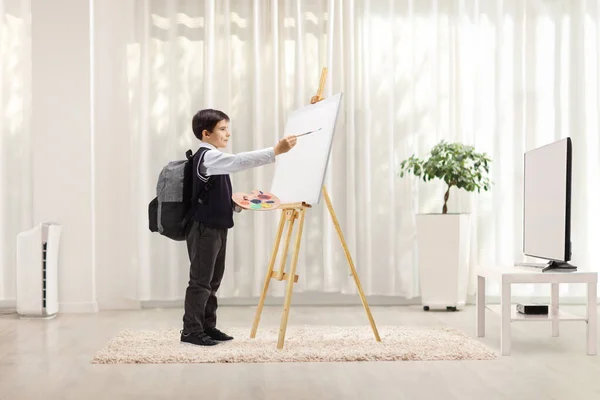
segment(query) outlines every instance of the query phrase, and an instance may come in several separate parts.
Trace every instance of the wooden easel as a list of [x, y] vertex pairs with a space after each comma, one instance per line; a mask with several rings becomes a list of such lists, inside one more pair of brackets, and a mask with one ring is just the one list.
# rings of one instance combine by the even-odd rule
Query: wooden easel
[[[277, 234], [262, 292], [255, 315], [250, 337], [255, 338], [261, 314], [271, 279], [281, 280], [287, 280], [283, 312], [278, 339], [277, 348], [282, 350], [286, 331], [294, 283], [298, 282], [298, 275], [295, 274], [299, 253], [306, 212], [311, 206], [303, 202], [284, 204], [280, 205], [281, 213]], [[360, 296], [375, 337], [376, 341], [381, 342], [380, 337], [366, 299], [351, 256], [338, 221], [332, 204], [325, 186], [323, 184], [322, 193], [342, 245]], [[290, 243], [296, 218], [299, 223], [290, 270], [288, 273], [284, 272]], [[312, 97], [310, 103], [313, 104], [323, 99], [323, 94], [327, 72], [327, 68], [323, 68], [317, 95]], [[274, 266], [282, 236], [286, 223], [288, 224], [284, 245], [284, 251], [281, 258], [279, 271], [274, 271]]]

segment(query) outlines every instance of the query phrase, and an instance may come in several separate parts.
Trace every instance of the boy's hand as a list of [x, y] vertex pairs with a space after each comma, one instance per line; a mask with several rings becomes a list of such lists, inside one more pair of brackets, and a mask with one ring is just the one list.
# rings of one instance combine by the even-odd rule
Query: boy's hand
[[276, 156], [287, 152], [296, 145], [297, 140], [296, 136], [292, 135], [293, 136], [287, 136], [280, 140], [275, 147], [274, 150]]

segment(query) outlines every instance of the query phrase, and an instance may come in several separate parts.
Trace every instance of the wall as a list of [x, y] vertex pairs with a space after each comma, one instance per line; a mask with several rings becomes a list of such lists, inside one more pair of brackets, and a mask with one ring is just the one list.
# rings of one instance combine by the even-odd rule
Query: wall
[[31, 35], [32, 63], [32, 113], [31, 128], [32, 160], [33, 224], [48, 221], [63, 224], [60, 253], [59, 295], [60, 309], [64, 312], [92, 312], [97, 310], [93, 236], [94, 229], [93, 208], [93, 159], [90, 155], [93, 142], [92, 115], [90, 97], [91, 92], [90, 67], [90, 23], [88, 2], [77, 0], [57, 0], [51, 1], [33, 0], [31, 7], [32, 28]]

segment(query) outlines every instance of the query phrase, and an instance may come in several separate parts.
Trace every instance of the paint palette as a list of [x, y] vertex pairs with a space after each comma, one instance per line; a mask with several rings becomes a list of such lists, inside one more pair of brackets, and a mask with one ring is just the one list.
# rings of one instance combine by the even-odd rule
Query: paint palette
[[271, 193], [265, 192], [258, 190], [253, 190], [251, 194], [243, 193], [234, 193], [232, 197], [233, 201], [239, 206], [244, 209], [258, 211], [269, 211], [278, 208], [280, 204], [280, 200], [276, 196]]

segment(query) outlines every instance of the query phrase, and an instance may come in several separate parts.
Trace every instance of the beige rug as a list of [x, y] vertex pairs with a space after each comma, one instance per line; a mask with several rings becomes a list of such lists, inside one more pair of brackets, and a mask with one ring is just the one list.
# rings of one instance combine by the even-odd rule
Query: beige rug
[[134, 363], [154, 364], [159, 363], [255, 363], [278, 362], [328, 362], [351, 361], [458, 360], [488, 360], [497, 358], [497, 354], [477, 340], [451, 328], [434, 328], [392, 327], [388, 326], [378, 327], [382, 342], [376, 342], [369, 325], [365, 327], [312, 326], [288, 326], [283, 350], [276, 349], [279, 328], [259, 329], [255, 339], [249, 339], [249, 329], [222, 329], [233, 336], [234, 340], [210, 347], [196, 346], [179, 342], [180, 334], [178, 329], [151, 331], [123, 331], [110, 341], [95, 357], [91, 362], [97, 364]]

